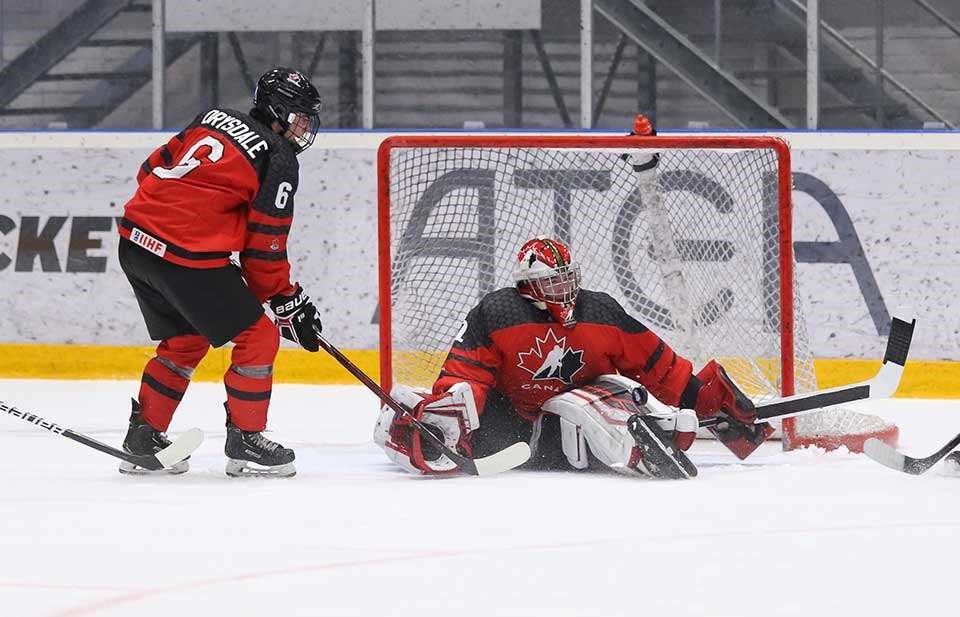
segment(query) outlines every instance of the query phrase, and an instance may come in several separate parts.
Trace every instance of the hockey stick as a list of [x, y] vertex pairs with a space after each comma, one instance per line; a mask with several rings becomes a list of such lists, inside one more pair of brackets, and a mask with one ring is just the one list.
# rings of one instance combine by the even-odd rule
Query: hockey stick
[[883, 441], [873, 438], [867, 440], [864, 444], [864, 452], [868, 457], [881, 464], [892, 469], [913, 475], [919, 475], [925, 472], [950, 453], [956, 447], [960, 444], [960, 433], [932, 455], [922, 458], [915, 458], [904, 455]]
[[161, 470], [171, 466], [185, 459], [199, 447], [203, 440], [203, 433], [198, 428], [192, 428], [182, 434], [167, 447], [152, 455], [134, 455], [112, 447], [94, 439], [46, 420], [32, 413], [25, 412], [0, 400], [0, 410], [54, 433], [138, 466], [150, 470]]
[[[775, 419], [781, 419], [818, 411], [823, 408], [870, 398], [886, 398], [892, 396], [898, 388], [907, 358], [916, 320], [908, 322], [894, 317], [881, 368], [873, 378], [864, 382], [785, 397], [766, 403], [756, 404], [757, 415], [756, 424]], [[701, 421], [700, 427], [708, 427], [726, 421], [726, 417], [718, 416]]]
[[477, 476], [493, 475], [519, 466], [529, 459], [531, 453], [528, 443], [518, 442], [490, 456], [475, 459], [464, 456], [451, 449], [422, 423], [414, 417], [410, 411], [399, 403], [334, 346], [324, 339], [318, 331], [317, 336], [320, 346], [369, 389], [386, 405], [398, 413], [409, 417], [413, 426], [419, 430], [422, 436], [433, 442], [437, 447], [465, 473]]

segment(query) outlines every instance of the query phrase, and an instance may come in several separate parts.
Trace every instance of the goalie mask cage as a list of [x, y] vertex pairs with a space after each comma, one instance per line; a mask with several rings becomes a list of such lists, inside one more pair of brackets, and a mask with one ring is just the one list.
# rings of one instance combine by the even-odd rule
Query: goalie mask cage
[[[790, 151], [784, 140], [761, 136], [494, 136], [453, 134], [426, 136], [408, 135], [386, 138], [378, 152], [379, 315], [381, 384], [388, 390], [394, 382], [430, 388], [467, 312], [488, 292], [514, 284], [517, 251], [524, 241], [541, 234], [569, 243], [574, 261], [580, 264], [583, 288], [607, 292], [697, 367], [716, 357], [746, 393], [759, 400], [817, 389], [810, 347], [795, 290], [792, 242]], [[895, 438], [896, 428], [873, 416], [836, 409], [783, 421], [784, 448], [812, 445], [860, 450], [866, 437]]]

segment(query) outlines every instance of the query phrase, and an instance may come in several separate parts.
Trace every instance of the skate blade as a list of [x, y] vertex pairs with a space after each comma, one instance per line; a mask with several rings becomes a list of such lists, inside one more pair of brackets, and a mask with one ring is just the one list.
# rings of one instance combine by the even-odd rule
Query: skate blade
[[226, 475], [233, 477], [268, 477], [285, 478], [294, 476], [296, 472], [295, 466], [291, 463], [274, 466], [267, 466], [248, 461], [228, 459], [225, 470]]
[[170, 467], [159, 470], [150, 470], [136, 465], [127, 461], [121, 461], [119, 465], [118, 471], [123, 474], [130, 475], [151, 476], [174, 475], [183, 474], [189, 470], [189, 460], [184, 460], [175, 464]]
[[634, 438], [641, 451], [641, 459], [637, 465], [638, 471], [654, 478], [674, 480], [679, 479], [688, 479], [697, 476], [697, 470], [685, 453], [674, 445], [670, 436], [663, 430], [652, 416], [646, 415], [633, 415], [628, 422], [628, 431]]

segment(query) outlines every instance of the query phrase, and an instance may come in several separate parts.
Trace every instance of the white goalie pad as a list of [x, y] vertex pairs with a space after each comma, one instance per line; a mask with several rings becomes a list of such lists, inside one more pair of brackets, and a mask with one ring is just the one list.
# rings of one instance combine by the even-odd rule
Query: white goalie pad
[[[466, 382], [453, 384], [442, 397], [425, 404], [421, 410], [420, 422], [438, 429], [447, 448], [455, 449], [462, 433], [468, 433], [479, 428], [479, 417], [472, 389]], [[411, 462], [412, 452], [407, 439], [396, 439], [394, 428], [398, 413], [388, 406], [383, 405], [374, 432], [373, 441], [384, 450], [388, 458], [410, 472], [419, 474], [426, 473]], [[391, 396], [404, 407], [413, 410], [427, 397], [432, 396], [429, 390], [412, 388], [402, 384], [396, 384], [391, 391]], [[458, 466], [445, 454], [434, 460], [423, 462], [434, 473], [451, 472]], [[406, 426], [406, 432], [413, 430]]]
[[[411, 473], [419, 474], [424, 473], [411, 463], [409, 453], [405, 444], [394, 443], [391, 437], [391, 429], [398, 413], [386, 405], [383, 405], [374, 430], [373, 441], [382, 448], [389, 459]], [[391, 390], [390, 394], [395, 400], [406, 408], [413, 409], [430, 391], [423, 389], [415, 389], [402, 384], [396, 384]]]
[[[472, 388], [465, 382], [452, 384], [441, 398], [426, 403], [420, 411], [419, 420], [425, 425], [438, 429], [446, 446], [455, 451], [462, 436], [479, 428], [480, 423]], [[424, 462], [434, 473], [449, 472], [457, 469], [457, 465], [446, 454], [442, 454], [437, 459]]]
[[639, 383], [620, 375], [602, 375], [591, 383], [551, 398], [542, 407], [543, 411], [560, 417], [561, 436], [563, 452], [573, 467], [584, 470], [588, 464], [587, 448], [598, 461], [618, 472], [633, 475], [641, 473], [636, 468], [637, 461], [636, 442], [627, 429], [627, 421], [632, 414], [654, 415], [662, 428], [668, 431], [694, 431], [697, 424], [695, 413], [684, 411], [678, 412], [649, 396]]

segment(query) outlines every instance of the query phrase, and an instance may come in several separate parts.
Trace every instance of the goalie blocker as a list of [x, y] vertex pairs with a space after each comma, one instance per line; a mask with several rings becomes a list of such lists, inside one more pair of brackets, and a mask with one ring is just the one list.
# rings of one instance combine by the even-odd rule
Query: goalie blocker
[[[673, 479], [694, 477], [697, 471], [683, 452], [692, 444], [698, 424], [697, 415], [691, 410], [674, 411], [650, 396], [639, 383], [619, 375], [603, 375], [590, 383], [550, 398], [542, 407], [542, 412], [534, 422], [526, 422], [515, 413], [504, 396], [489, 395], [482, 414], [478, 413], [471, 388], [465, 383], [456, 384], [443, 394], [435, 395], [402, 385], [395, 386], [391, 394], [398, 402], [415, 410], [414, 415], [448, 446], [470, 456], [485, 456], [519, 440], [530, 443], [531, 459], [523, 468], [555, 470], [605, 467], [627, 475]], [[456, 466], [410, 427], [410, 423], [386, 406], [382, 410], [374, 432], [374, 441], [383, 448], [390, 459], [412, 473], [434, 475], [457, 474]]]

